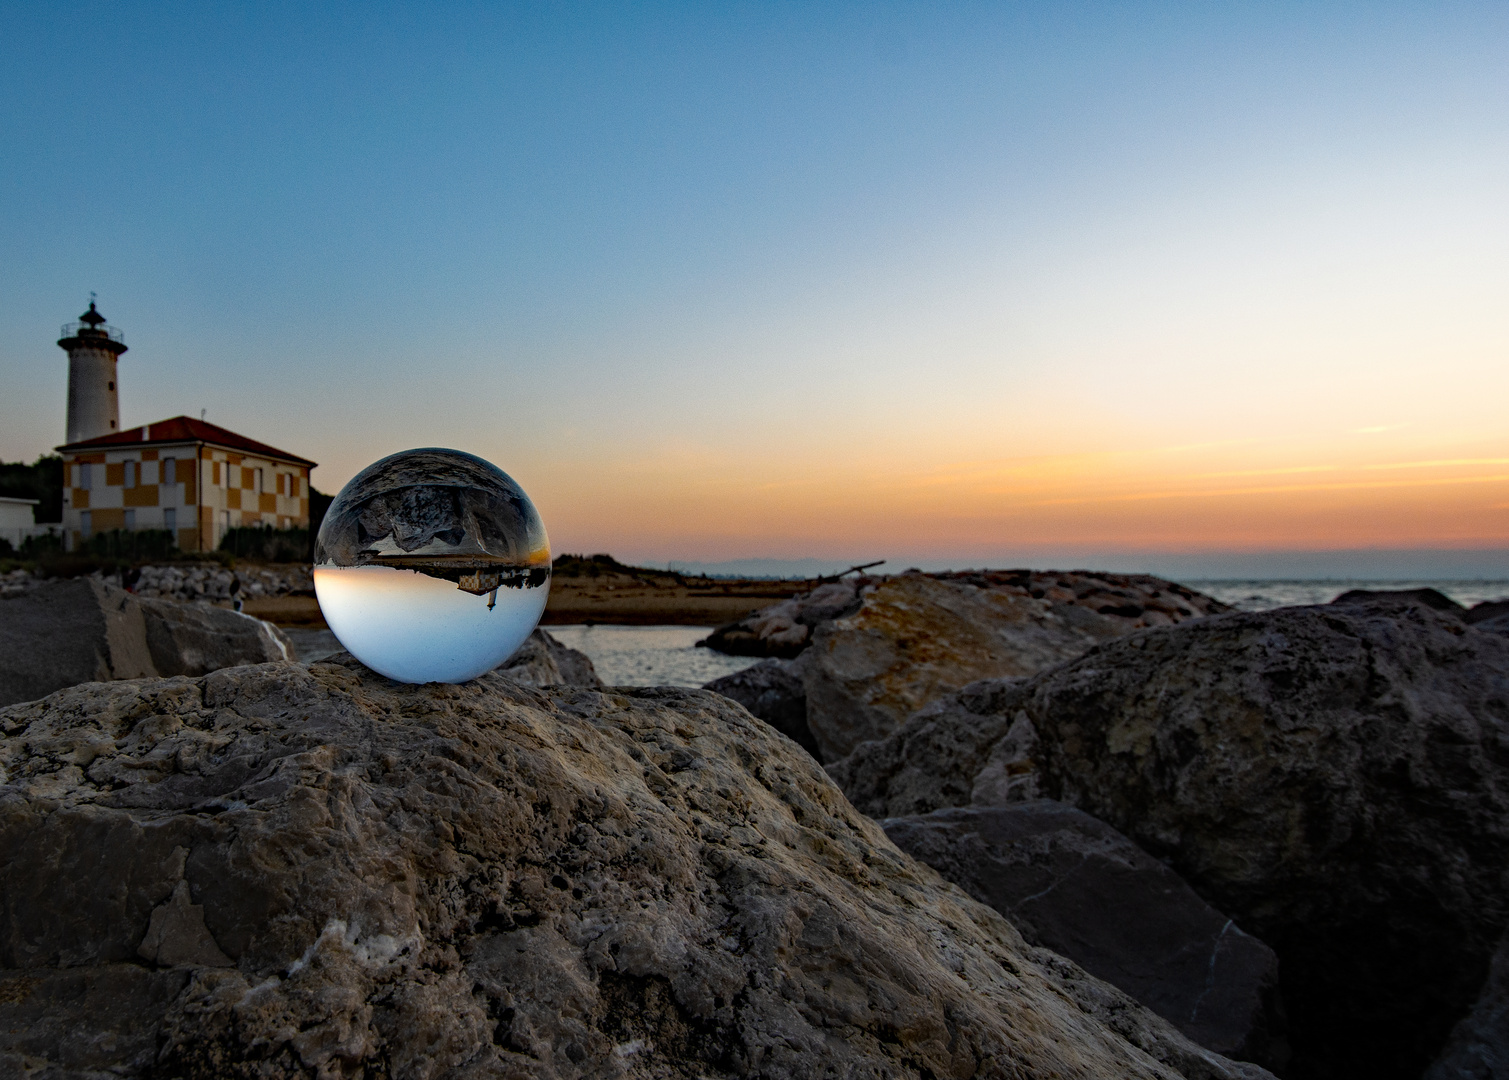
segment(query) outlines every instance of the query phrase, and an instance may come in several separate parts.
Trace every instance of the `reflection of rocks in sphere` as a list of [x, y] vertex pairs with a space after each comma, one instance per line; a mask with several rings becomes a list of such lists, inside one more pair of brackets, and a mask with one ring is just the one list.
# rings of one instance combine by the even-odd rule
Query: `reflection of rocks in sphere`
[[462, 682], [492, 669], [512, 655], [532, 631], [544, 609], [550, 578], [550, 550], [544, 527], [530, 500], [512, 479], [487, 461], [458, 451], [432, 448], [397, 453], [364, 469], [341, 490], [328, 509], [316, 542], [314, 580], [321, 608], [332, 631], [352, 654], [378, 672], [403, 682]]

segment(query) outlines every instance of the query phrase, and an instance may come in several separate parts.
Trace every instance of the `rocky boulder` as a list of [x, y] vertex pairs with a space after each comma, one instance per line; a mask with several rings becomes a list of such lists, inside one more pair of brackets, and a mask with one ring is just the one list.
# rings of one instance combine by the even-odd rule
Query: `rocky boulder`
[[602, 686], [589, 657], [580, 651], [565, 646], [545, 630], [537, 628], [514, 655], [496, 670], [516, 682], [536, 686], [576, 685]]
[[230, 609], [200, 604], [186, 604], [160, 599], [139, 598], [148, 649], [157, 675], [201, 675], [224, 667], [292, 658], [286, 638], [270, 623]]
[[1062, 954], [1095, 975], [1127, 992], [1201, 1044], [1227, 1056], [1281, 1070], [1287, 1057], [1282, 1009], [1277, 997], [1278, 961], [1271, 949], [1239, 928], [1234, 921], [1204, 902], [1178, 875], [1108, 825], [1065, 804], [1042, 800], [999, 807], [955, 807], [920, 816], [885, 819], [882, 826], [893, 843], [1009, 918], [1028, 940]]
[[1487, 978], [1470, 1012], [1454, 1028], [1443, 1052], [1426, 1072], [1422, 1080], [1506, 1080], [1509, 1076], [1509, 936], [1505, 936], [1492, 958]]
[[25, 592], [0, 599], [0, 705], [39, 698], [61, 688], [84, 682], [166, 675], [199, 675], [220, 667], [290, 658], [286, 641], [272, 625], [231, 610], [136, 597], [98, 579], [80, 578], [45, 582]]
[[806, 695], [803, 677], [805, 665], [802, 656], [794, 660], [772, 658], [707, 683], [703, 687], [736, 701], [757, 717], [765, 721], [816, 757], [820, 751], [806, 720]]
[[[806, 659], [807, 720], [824, 760], [836, 760], [863, 742], [886, 736], [922, 705], [980, 678], [1027, 675], [1079, 655], [1092, 646], [1136, 629], [1148, 611], [1124, 596], [1122, 614], [1102, 614], [1095, 605], [1114, 610], [1109, 598], [1087, 591], [1092, 603], [1080, 603], [1068, 589], [1055, 585], [1038, 597], [1019, 586], [993, 583], [987, 575], [926, 575], [909, 572], [866, 590], [856, 613], [818, 627]], [[1195, 608], [1183, 607], [1188, 614], [1158, 615], [1162, 619], [1192, 617]]]
[[[974, 570], [921, 575], [932, 579], [1039, 601], [1072, 624], [1082, 612], [1108, 617], [1120, 631], [1171, 624], [1229, 610], [1228, 606], [1184, 586], [1148, 575], [1125, 575], [1085, 571]], [[809, 647], [817, 627], [856, 612], [863, 597], [891, 578], [862, 576], [818, 586], [714, 631], [698, 644], [734, 655], [792, 658]], [[1085, 623], [1088, 628], [1098, 625], [1093, 619]], [[920, 576], [920, 571], [909, 571], [907, 576]]]
[[1464, 617], [1467, 622], [1481, 630], [1502, 635], [1509, 636], [1509, 600], [1498, 600], [1479, 603], [1469, 610]]
[[743, 619], [719, 628], [696, 644], [732, 655], [789, 658], [796, 656], [808, 647], [813, 628], [858, 609], [860, 591], [867, 585], [869, 579], [859, 578], [824, 584], [776, 604], [768, 606]]
[[722, 697], [699, 690], [532, 689], [494, 673], [463, 686], [393, 684], [346, 660], [240, 667], [197, 678], [90, 684], [0, 711], [0, 1072], [61, 1077], [809, 1077], [1265, 1077], [1199, 1048], [1156, 1015], [1058, 955], [1026, 944], [1007, 921], [897, 850], [801, 750]]
[[983, 682], [918, 712], [902, 729], [831, 768], [858, 807], [877, 816], [925, 813], [938, 808], [1044, 795], [1070, 803], [1111, 824], [1184, 877], [1202, 897], [1273, 947], [1280, 958], [1282, 992], [1289, 1014], [1295, 1077], [1416, 1077], [1479, 992], [1509, 909], [1509, 642], [1421, 604], [1364, 602], [1234, 614], [1122, 638], [1032, 679]]
[[1467, 611], [1460, 604], [1432, 587], [1404, 590], [1373, 590], [1355, 589], [1344, 592], [1333, 600], [1332, 604], [1375, 603], [1417, 603], [1436, 610], [1450, 613], [1465, 618]]

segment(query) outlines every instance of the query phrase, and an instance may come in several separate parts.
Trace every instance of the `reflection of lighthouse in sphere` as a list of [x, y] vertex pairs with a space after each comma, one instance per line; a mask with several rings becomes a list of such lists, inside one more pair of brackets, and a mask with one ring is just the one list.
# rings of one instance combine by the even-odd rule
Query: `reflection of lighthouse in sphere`
[[544, 527], [530, 500], [513, 480], [485, 460], [453, 450], [419, 449], [393, 455], [366, 468], [341, 490], [327, 511], [316, 543], [314, 577], [319, 603], [332, 632], [355, 657], [378, 672], [403, 682], [463, 682], [489, 671], [510, 657], [530, 634], [542, 615], [549, 588], [550, 552]]

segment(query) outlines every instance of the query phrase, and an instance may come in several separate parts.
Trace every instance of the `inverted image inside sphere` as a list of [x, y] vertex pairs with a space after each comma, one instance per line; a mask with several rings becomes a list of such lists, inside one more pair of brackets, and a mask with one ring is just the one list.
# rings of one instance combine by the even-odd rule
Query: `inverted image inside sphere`
[[362, 471], [343, 488], [329, 507], [317, 539], [315, 563], [330, 566], [402, 565], [430, 573], [430, 569], [549, 568], [550, 558], [548, 539], [541, 518], [520, 486], [500, 469], [481, 458], [455, 450], [428, 448], [400, 452], [377, 462]]
[[478, 677], [508, 660], [532, 633], [544, 610], [549, 587], [495, 588], [487, 595], [475, 595], [442, 578], [380, 564], [351, 567], [315, 566], [315, 590], [328, 625], [346, 649], [369, 668], [398, 681], [459, 683]]
[[459, 451], [430, 448], [394, 454], [362, 470], [332, 501], [316, 540], [314, 588], [327, 623], [346, 649], [373, 670], [404, 682], [461, 682], [474, 678], [506, 661], [532, 632], [543, 612], [550, 580], [550, 549], [542, 521], [526, 494], [507, 474], [484, 460]]

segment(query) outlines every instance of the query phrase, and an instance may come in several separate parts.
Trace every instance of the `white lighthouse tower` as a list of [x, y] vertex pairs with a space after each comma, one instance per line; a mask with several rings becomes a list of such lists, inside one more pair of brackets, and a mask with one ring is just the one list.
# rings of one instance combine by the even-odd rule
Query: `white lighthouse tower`
[[119, 330], [107, 324], [91, 299], [89, 308], [77, 322], [66, 324], [62, 329], [63, 337], [56, 343], [69, 354], [69, 373], [67, 409], [67, 443], [73, 443], [114, 433], [119, 430], [117, 358], [128, 349]]

